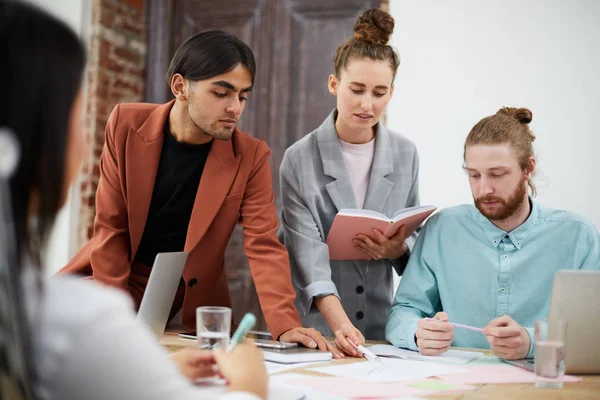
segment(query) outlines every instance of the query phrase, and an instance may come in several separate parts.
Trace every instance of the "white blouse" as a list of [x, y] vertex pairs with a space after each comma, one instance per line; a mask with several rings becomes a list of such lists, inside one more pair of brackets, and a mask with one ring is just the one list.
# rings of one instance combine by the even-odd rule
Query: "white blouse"
[[[40, 300], [41, 307], [32, 319], [33, 325], [35, 361], [38, 374], [38, 397], [48, 400], [127, 400], [134, 399], [157, 400], [180, 399], [214, 399], [214, 393], [195, 386], [182, 375], [152, 334], [146, 327], [136, 322], [131, 300], [124, 294], [112, 288], [70, 277], [57, 277], [47, 282]], [[238, 392], [221, 395], [220, 400], [259, 400], [254, 394]]]

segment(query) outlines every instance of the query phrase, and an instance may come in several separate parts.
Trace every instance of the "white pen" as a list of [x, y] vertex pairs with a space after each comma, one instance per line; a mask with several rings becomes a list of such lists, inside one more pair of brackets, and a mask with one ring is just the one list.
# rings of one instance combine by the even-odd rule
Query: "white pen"
[[365, 358], [369, 361], [377, 361], [381, 363], [382, 363], [382, 360], [376, 355], [374, 353], [363, 346], [359, 345], [355, 347], [358, 351], [362, 353]]
[[[460, 324], [451, 322], [447, 322], [451, 325], [455, 327], [478, 332], [482, 332], [484, 330], [481, 328], [479, 328], [471, 326]], [[431, 320], [441, 322], [445, 322], [438, 319], [432, 318], [424, 318], [427, 320]]]

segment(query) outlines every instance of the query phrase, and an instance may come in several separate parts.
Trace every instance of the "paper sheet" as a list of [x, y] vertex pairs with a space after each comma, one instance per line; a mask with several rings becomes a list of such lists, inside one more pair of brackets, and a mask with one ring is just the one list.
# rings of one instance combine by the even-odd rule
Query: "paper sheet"
[[301, 368], [314, 367], [319, 366], [325, 363], [330, 363], [330, 361], [318, 362], [303, 363], [289, 364], [283, 364], [265, 361], [265, 365], [268, 375], [271, 375], [290, 370]]
[[[491, 384], [514, 383], [531, 383], [535, 382], [535, 374], [522, 368], [504, 364], [505, 365], [474, 365], [465, 367], [465, 372], [457, 374], [439, 376], [443, 381], [454, 384]], [[565, 375], [564, 382], [577, 382], [582, 380], [581, 378]]]
[[449, 349], [445, 354], [434, 356], [426, 356], [422, 355], [418, 352], [410, 350], [398, 348], [394, 346], [381, 344], [368, 347], [372, 352], [379, 356], [400, 358], [410, 360], [433, 361], [444, 362], [456, 364], [465, 364], [477, 359], [484, 354], [480, 352], [462, 351]]
[[378, 382], [394, 382], [414, 380], [433, 376], [464, 372], [464, 370], [453, 366], [397, 359], [381, 358], [382, 362], [372, 361], [367, 361], [341, 365], [314, 368], [311, 370], [326, 374]]
[[[387, 399], [400, 398], [405, 398], [405, 396], [426, 396], [432, 394], [436, 394], [459, 391], [474, 390], [475, 386], [459, 385], [450, 384], [437, 380], [426, 380], [413, 383], [398, 382], [394, 383], [386, 383], [372, 382], [368, 384], [364, 382], [349, 378], [335, 377], [324, 377], [293, 374], [294, 376], [285, 380], [285, 384], [305, 388], [320, 393], [354, 399], [367, 398], [383, 398]], [[423, 387], [414, 387], [413, 384], [421, 385]], [[443, 391], [439, 388], [443, 386]]]

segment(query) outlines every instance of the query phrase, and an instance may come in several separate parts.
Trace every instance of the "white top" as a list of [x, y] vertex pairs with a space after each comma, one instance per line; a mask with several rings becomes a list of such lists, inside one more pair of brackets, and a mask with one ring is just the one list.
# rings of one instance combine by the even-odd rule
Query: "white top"
[[353, 144], [340, 140], [343, 155], [346, 167], [354, 194], [356, 204], [356, 208], [361, 209], [363, 208], [366, 197], [371, 169], [375, 151], [375, 139], [363, 144]]
[[[33, 321], [35, 361], [38, 373], [38, 397], [47, 400], [127, 400], [134, 399], [157, 400], [180, 399], [211, 399], [215, 397], [206, 390], [195, 386], [182, 375], [152, 334], [150, 330], [136, 322], [131, 300], [123, 293], [111, 288], [69, 277], [59, 277], [50, 280], [45, 287], [41, 309], [37, 314], [39, 319]], [[259, 400], [254, 394], [237, 392], [222, 395], [219, 400]]]

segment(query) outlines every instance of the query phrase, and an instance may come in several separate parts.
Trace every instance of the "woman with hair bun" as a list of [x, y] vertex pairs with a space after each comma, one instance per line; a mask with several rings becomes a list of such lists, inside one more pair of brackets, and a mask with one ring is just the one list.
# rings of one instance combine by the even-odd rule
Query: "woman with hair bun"
[[287, 149], [280, 170], [280, 179], [283, 205], [281, 235], [290, 255], [293, 282], [297, 293], [296, 304], [305, 325], [335, 336], [336, 344], [345, 354], [359, 356], [354, 346], [364, 343], [365, 339], [384, 340], [386, 323], [393, 296], [393, 268], [401, 275], [407, 262], [415, 237], [404, 237], [404, 229], [389, 239], [377, 230], [368, 235], [358, 235], [354, 245], [368, 256], [369, 260], [330, 261], [326, 239], [336, 214], [341, 208], [363, 208], [391, 215], [400, 208], [419, 205], [418, 184], [418, 158], [415, 145], [404, 136], [386, 129], [379, 121], [394, 92], [394, 81], [399, 64], [399, 56], [388, 43], [394, 28], [394, 19], [387, 13], [378, 9], [369, 9], [354, 24], [354, 35], [337, 49], [333, 74], [329, 76], [328, 89], [336, 98], [336, 107], [318, 128]]

